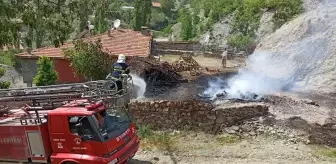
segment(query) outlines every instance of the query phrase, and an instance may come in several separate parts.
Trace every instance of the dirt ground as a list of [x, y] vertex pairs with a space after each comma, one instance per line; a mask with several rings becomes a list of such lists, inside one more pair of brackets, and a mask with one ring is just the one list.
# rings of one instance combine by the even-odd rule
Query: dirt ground
[[336, 163], [336, 151], [322, 147], [314, 146], [309, 146], [299, 143], [295, 144], [289, 143], [285, 140], [281, 140], [268, 136], [260, 136], [256, 138], [242, 139], [232, 136], [225, 135], [219, 136], [208, 135], [201, 133], [190, 133], [178, 137], [163, 148], [148, 149], [148, 145], [142, 144], [140, 150], [129, 164], [204, 164], [208, 163], [217, 164], [229, 163], [240, 164], [274, 164], [279, 163], [303, 164], [301, 163], [310, 164], [317, 163], [322, 164]]
[[[227, 135], [218, 136], [192, 132], [181, 132], [183, 133], [173, 137], [164, 144], [158, 147], [148, 143], [154, 141], [143, 141], [139, 151], [130, 163], [131, 164], [204, 164], [208, 163], [215, 164], [229, 163], [240, 164], [271, 164], [275, 163], [306, 164], [311, 164], [315, 163], [319, 164], [336, 163], [336, 149], [315, 145], [307, 145], [301, 142], [293, 143], [285, 139], [281, 139], [265, 135], [258, 136], [254, 138], [246, 138], [242, 139], [235, 136], [225, 136]], [[326, 130], [320, 127], [315, 128], [301, 121], [300, 115], [307, 116], [302, 118], [315, 122], [319, 119], [319, 115], [334, 117], [336, 112], [332, 112], [332, 110], [326, 110], [325, 114], [321, 113], [323, 109], [334, 109], [335, 101], [334, 95], [328, 95], [328, 100], [325, 96], [314, 96], [307, 94], [304, 98], [311, 98], [319, 104], [319, 106], [310, 105], [300, 102], [296, 102], [282, 99], [275, 103], [271, 109], [271, 113], [276, 115], [285, 116], [290, 115], [290, 118], [297, 115], [299, 119], [290, 119], [288, 124], [284, 119], [282, 124], [286, 124], [295, 125], [298, 130], [306, 124], [305, 130], [313, 134], [311, 139], [316, 138], [321, 139], [321, 144], [328, 145], [327, 140], [334, 140], [334, 133], [335, 129], [326, 127]], [[164, 95], [165, 98], [174, 99], [183, 99], [187, 94], [191, 98], [196, 98], [197, 93], [204, 89], [202, 86], [206, 86], [206, 77], [205, 80], [200, 79], [193, 83], [189, 83], [172, 90]], [[213, 69], [226, 70], [221, 67], [221, 60], [214, 58], [207, 58], [203, 56], [195, 56], [194, 58], [202, 67], [206, 67]], [[229, 60], [227, 64], [229, 68], [236, 68], [244, 64], [243, 59]], [[173, 62], [178, 60], [179, 56], [173, 55], [166, 55], [161, 58], [161, 61]], [[190, 88], [194, 88], [192, 94]], [[326, 133], [328, 129], [330, 133]]]

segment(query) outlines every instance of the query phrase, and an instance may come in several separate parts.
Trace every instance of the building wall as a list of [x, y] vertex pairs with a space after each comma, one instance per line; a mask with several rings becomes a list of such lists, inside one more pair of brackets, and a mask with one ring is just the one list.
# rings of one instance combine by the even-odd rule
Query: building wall
[[[57, 83], [70, 83], [79, 82], [81, 81], [80, 77], [75, 76], [74, 71], [70, 66], [70, 62], [68, 60], [62, 59], [53, 59], [54, 68], [58, 74], [58, 78]], [[22, 59], [21, 61], [22, 65], [22, 69], [23, 79], [24, 83], [28, 83], [26, 84], [31, 87], [33, 79], [36, 75], [37, 71], [37, 63], [36, 65], [37, 59]]]
[[22, 59], [21, 62], [22, 70], [23, 80], [25, 84], [26, 82], [28, 87], [32, 85], [33, 78], [35, 77], [37, 68], [37, 63], [36, 65], [37, 59]]
[[80, 82], [81, 80], [81, 78], [77, 76], [75, 76], [74, 70], [70, 65], [70, 61], [65, 59], [54, 59], [53, 61], [54, 67], [56, 71], [58, 74], [58, 78], [57, 83], [73, 83]]

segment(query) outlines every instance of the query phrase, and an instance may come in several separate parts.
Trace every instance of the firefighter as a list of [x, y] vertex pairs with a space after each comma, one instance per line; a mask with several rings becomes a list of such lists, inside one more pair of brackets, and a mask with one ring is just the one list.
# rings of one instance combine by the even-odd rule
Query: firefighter
[[120, 94], [120, 90], [124, 89], [122, 88], [122, 83], [123, 79], [122, 74], [129, 74], [130, 72], [129, 67], [128, 69], [128, 64], [126, 64], [126, 58], [124, 54], [120, 54], [118, 57], [118, 58], [117, 62], [112, 65], [112, 74], [111, 72], [110, 77], [114, 80], [117, 86], [118, 91]]

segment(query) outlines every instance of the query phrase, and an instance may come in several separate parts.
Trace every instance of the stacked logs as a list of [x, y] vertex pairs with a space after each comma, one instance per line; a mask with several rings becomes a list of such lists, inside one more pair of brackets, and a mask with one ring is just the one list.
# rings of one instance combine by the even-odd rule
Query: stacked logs
[[134, 57], [129, 63], [131, 72], [134, 73], [138, 75], [144, 79], [147, 85], [146, 89], [147, 93], [155, 93], [157, 94], [162, 93], [166, 91], [170, 88], [175, 86], [181, 82], [185, 81], [180, 74], [179, 74], [168, 64], [164, 63], [160, 63], [154, 59], [146, 58]]
[[193, 59], [191, 54], [184, 54], [183, 56], [182, 54], [178, 61], [174, 62], [173, 64], [175, 71], [179, 72], [186, 71], [195, 71], [200, 69], [200, 65]]
[[164, 63], [160, 63], [157, 61], [153, 59], [147, 58], [134, 57], [129, 63], [131, 71], [132, 72], [143, 77], [154, 75], [160, 75], [161, 77], [154, 80], [157, 82], [170, 82], [174, 83], [183, 80], [181, 75], [179, 74], [175, 71], [168, 65]]

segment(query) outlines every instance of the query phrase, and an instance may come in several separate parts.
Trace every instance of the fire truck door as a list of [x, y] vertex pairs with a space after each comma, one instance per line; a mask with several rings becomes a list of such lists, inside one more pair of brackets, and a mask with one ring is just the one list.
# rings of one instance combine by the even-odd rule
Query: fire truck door
[[[89, 117], [78, 117], [79, 120], [80, 121], [74, 124], [73, 125], [70, 121], [69, 123], [69, 127], [71, 132], [69, 135], [70, 145], [71, 152], [77, 154], [84, 154], [89, 151], [92, 150], [91, 147], [90, 141], [94, 141], [96, 139], [94, 131], [89, 120]], [[71, 120], [71, 119], [72, 118], [68, 119]]]

